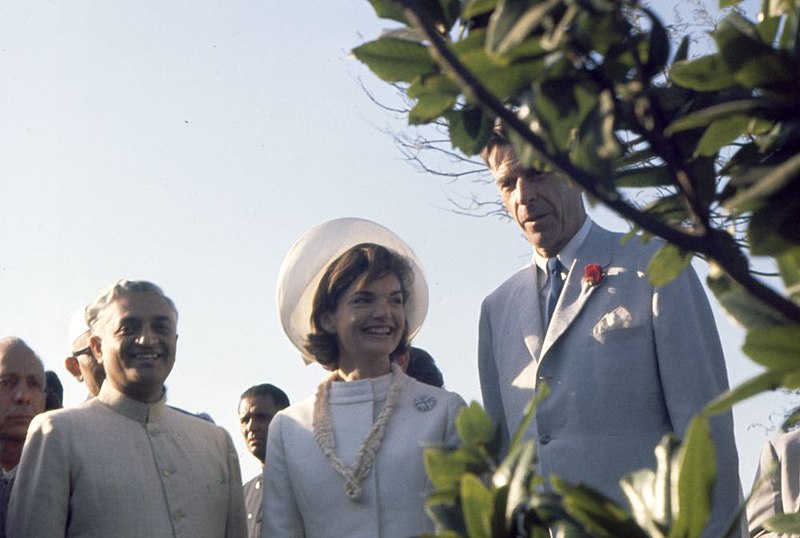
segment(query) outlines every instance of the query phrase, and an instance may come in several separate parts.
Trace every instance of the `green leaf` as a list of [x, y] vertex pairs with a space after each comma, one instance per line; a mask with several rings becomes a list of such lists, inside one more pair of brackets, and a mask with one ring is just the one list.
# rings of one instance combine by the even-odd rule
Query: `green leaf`
[[496, 487], [501, 487], [504, 480], [507, 485], [508, 490], [505, 514], [507, 520], [511, 518], [515, 509], [520, 505], [526, 503], [530, 495], [529, 486], [531, 477], [535, 471], [535, 445], [533, 441], [528, 440], [516, 446], [494, 474], [492, 483]]
[[763, 392], [774, 390], [781, 386], [781, 381], [782, 373], [775, 371], [767, 371], [718, 396], [708, 404], [703, 412], [706, 415], [713, 415], [728, 410], [735, 404], [745, 400]]
[[522, 441], [532, 421], [539, 404], [549, 395], [549, 388], [546, 382], [543, 381], [538, 383], [533, 397], [528, 403], [524, 411], [523, 418], [519, 427], [512, 437], [509, 449], [509, 452], [513, 451]]
[[788, 159], [780, 165], [775, 167], [750, 188], [730, 199], [726, 202], [725, 207], [733, 211], [739, 206], [746, 206], [754, 200], [772, 196], [792, 182], [795, 181], [800, 174], [800, 153]]
[[514, 1], [512, 0], [500, 0], [490, 18], [486, 36], [485, 44], [487, 52], [492, 53], [497, 50], [500, 43], [511, 30], [529, 7], [535, 5], [535, 1], [529, 0]]
[[763, 525], [766, 529], [777, 533], [781, 535], [796, 535], [800, 534], [800, 513], [785, 513], [776, 515], [767, 520]]
[[426, 504], [426, 510], [431, 515], [431, 519], [436, 523], [437, 528], [447, 529], [444, 534], [437, 533], [437, 537], [449, 537], [462, 538], [466, 533], [462, 513], [461, 506], [454, 504], [438, 504], [430, 503], [430, 496]]
[[403, 14], [402, 10], [394, 0], [369, 0], [378, 17], [397, 21], [405, 24], [409, 24]]
[[444, 75], [437, 73], [432, 73], [420, 77], [414, 80], [408, 87], [405, 94], [410, 98], [417, 99], [425, 95], [434, 94], [444, 94], [456, 97], [461, 93], [459, 87]]
[[591, 82], [568, 78], [547, 80], [539, 84], [533, 103], [534, 109], [542, 125], [543, 131], [547, 132], [558, 151], [567, 151], [575, 134], [575, 129], [580, 126], [598, 104], [598, 90]]
[[449, 457], [449, 454], [439, 449], [426, 449], [424, 452], [424, 464], [426, 472], [435, 488], [445, 488], [459, 482], [461, 477], [466, 471], [466, 465], [454, 458]]
[[445, 116], [449, 123], [449, 133], [453, 147], [459, 149], [467, 155], [476, 155], [486, 144], [489, 139], [493, 125], [493, 121], [482, 113], [480, 109], [473, 107], [466, 107], [459, 111], [451, 111], [446, 113]]
[[741, 115], [735, 115], [722, 119], [716, 120], [706, 129], [697, 146], [695, 151], [694, 156], [714, 156], [723, 147], [728, 145], [746, 132], [752, 119], [747, 116]]
[[797, 246], [800, 227], [798, 220], [800, 213], [800, 197], [788, 191], [786, 196], [775, 196], [756, 211], [753, 211], [747, 232], [752, 254], [777, 257], [788, 250]]
[[651, 22], [651, 27], [647, 60], [645, 66], [645, 76], [651, 78], [657, 75], [664, 69], [669, 57], [670, 47], [669, 36], [666, 30], [657, 15], [647, 8], [643, 8], [643, 12], [647, 15]]
[[688, 58], [690, 42], [690, 38], [688, 35], [683, 37], [673, 59], [673, 62], [678, 62], [686, 60]]
[[420, 97], [416, 105], [409, 111], [408, 120], [409, 124], [414, 125], [430, 123], [438, 118], [455, 105], [456, 101], [456, 97], [446, 94], [427, 94]]
[[745, 88], [752, 89], [787, 84], [791, 85], [795, 79], [797, 69], [792, 60], [779, 51], [762, 42], [757, 27], [743, 16], [733, 12], [721, 21], [713, 35], [723, 60], [732, 71], [734, 80]]
[[354, 55], [365, 64], [378, 76], [387, 82], [410, 81], [419, 76], [435, 69], [435, 64], [429, 55], [426, 47], [421, 44], [402, 39], [383, 37], [353, 49]]
[[468, 406], [459, 411], [456, 417], [456, 429], [463, 444], [470, 445], [481, 445], [490, 443], [493, 439], [495, 434], [495, 428], [489, 416], [477, 402], [473, 401]]
[[717, 91], [725, 89], [735, 84], [732, 72], [719, 55], [712, 55], [695, 59], [675, 62], [670, 69], [669, 74], [670, 79], [677, 85], [697, 91]]
[[646, 538], [646, 534], [637, 526], [623, 508], [601, 493], [583, 484], [571, 485], [554, 475], [551, 479], [554, 490], [562, 495], [562, 501], [564, 508], [568, 513], [587, 535], [598, 538], [617, 538], [623, 536], [627, 538], [641, 537]]
[[670, 124], [665, 130], [665, 134], [669, 136], [682, 131], [706, 126], [717, 120], [747, 114], [755, 115], [761, 112], [766, 111], [774, 107], [774, 103], [761, 99], [743, 99], [710, 106], [688, 114], [677, 119]]
[[678, 506], [677, 515], [670, 533], [670, 537], [693, 536], [701, 536], [704, 528], [710, 518], [712, 490], [716, 476], [716, 456], [707, 418], [699, 416], [692, 419], [677, 457], [677, 496]]
[[490, 13], [497, 7], [498, 0], [468, 0], [464, 6], [463, 15], [464, 19], [469, 19]]
[[478, 478], [470, 474], [465, 474], [461, 480], [461, 496], [465, 523], [470, 538], [491, 538], [491, 526], [493, 507], [492, 493], [488, 490]]
[[796, 302], [800, 302], [800, 247], [787, 250], [781, 255], [776, 257], [776, 261], [788, 295]]
[[627, 187], [632, 188], [637, 188], [656, 187], [670, 185], [673, 183], [672, 178], [667, 170], [664, 166], [642, 166], [617, 172], [614, 176], [614, 182], [617, 187], [623, 188]]
[[778, 325], [780, 326], [765, 327], [748, 331], [742, 350], [756, 362], [772, 370], [785, 372], [800, 370], [800, 326], [796, 325]]
[[529, 42], [532, 46], [527, 51], [528, 55], [517, 60], [506, 58], [489, 57], [484, 46], [484, 39], [487, 33], [483, 30], [471, 31], [468, 37], [457, 42], [452, 47], [452, 51], [464, 65], [497, 99], [504, 101], [514, 96], [530, 86], [531, 80], [536, 77], [544, 68], [543, 60], [545, 56], [544, 52], [536, 48], [534, 40]]
[[518, 8], [527, 2], [502, 2], [502, 9], [498, 9], [497, 14], [490, 23], [487, 35], [486, 44], [487, 50], [493, 54], [504, 54], [520, 44], [535, 30], [542, 24], [544, 18], [555, 8], [561, 5], [561, 0], [547, 0], [543, 2], [535, 4], [521, 12]]
[[780, 24], [781, 19], [778, 17], [765, 17], [757, 25], [759, 36], [764, 43], [774, 43]]
[[716, 264], [712, 263], [709, 268], [709, 275], [707, 279], [707, 284], [723, 308], [730, 319], [742, 327], [749, 329], [763, 328], [786, 323], [786, 319], [778, 312], [761, 301], [756, 299], [741, 286], [730, 279]]
[[656, 287], [664, 286], [683, 272], [692, 260], [693, 253], [689, 251], [685, 251], [678, 247], [670, 243], [666, 243], [659, 249], [650, 261], [647, 270], [650, 284]]

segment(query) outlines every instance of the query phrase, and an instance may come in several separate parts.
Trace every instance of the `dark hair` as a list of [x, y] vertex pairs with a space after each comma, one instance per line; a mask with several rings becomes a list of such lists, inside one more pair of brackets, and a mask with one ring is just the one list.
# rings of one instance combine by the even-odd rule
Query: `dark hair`
[[252, 386], [242, 393], [240, 397], [240, 401], [246, 398], [254, 398], [260, 396], [268, 395], [271, 397], [273, 405], [279, 409], [283, 409], [289, 406], [290, 402], [288, 397], [284, 391], [274, 385], [267, 383]]
[[428, 352], [423, 349], [414, 347], [409, 347], [409, 360], [406, 372], [407, 375], [423, 383], [440, 388], [444, 386], [443, 376], [441, 371], [437, 367], [433, 358]]
[[45, 380], [46, 378], [45, 389], [46, 398], [45, 407], [45, 411], [63, 408], [63, 387], [57, 374], [53, 371], [49, 371], [45, 371]]
[[[327, 370], [335, 370], [338, 366], [340, 356], [338, 346], [337, 335], [325, 331], [322, 326], [323, 314], [335, 312], [345, 291], [356, 282], [368, 283], [393, 273], [400, 281], [404, 302], [408, 300], [413, 280], [413, 275], [410, 265], [403, 256], [383, 246], [371, 243], [362, 243], [348, 249], [328, 266], [318, 286], [314, 296], [310, 321], [311, 331], [307, 337], [306, 351]], [[392, 354], [400, 353], [406, 349], [408, 337], [408, 324], [407, 318], [400, 342]]]
[[503, 123], [499, 119], [496, 120], [488, 141], [487, 142], [485, 147], [480, 151], [480, 155], [488, 167], [489, 165], [489, 159], [494, 150], [498, 147], [509, 145], [511, 145], [511, 141], [509, 139]]

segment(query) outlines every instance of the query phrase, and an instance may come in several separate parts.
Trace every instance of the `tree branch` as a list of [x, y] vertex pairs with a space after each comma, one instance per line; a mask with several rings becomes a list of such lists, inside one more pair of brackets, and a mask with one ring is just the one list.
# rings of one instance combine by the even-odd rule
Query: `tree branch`
[[800, 323], [800, 307], [753, 277], [746, 264], [742, 264], [739, 258], [731, 256], [727, 246], [717, 239], [713, 233], [702, 236], [686, 232], [665, 223], [625, 202], [616, 190], [610, 193], [597, 187], [594, 177], [576, 167], [562, 155], [549, 155], [544, 143], [513, 113], [498, 100], [469, 72], [452, 52], [428, 18], [414, 0], [396, 0], [403, 10], [405, 17], [430, 44], [429, 52], [434, 60], [458, 85], [468, 99], [478, 104], [492, 115], [500, 118], [508, 127], [516, 132], [539, 153], [547, 158], [554, 167], [577, 183], [589, 193], [608, 207], [643, 229], [687, 250], [704, 254], [717, 263], [735, 281], [756, 297], [794, 323]]

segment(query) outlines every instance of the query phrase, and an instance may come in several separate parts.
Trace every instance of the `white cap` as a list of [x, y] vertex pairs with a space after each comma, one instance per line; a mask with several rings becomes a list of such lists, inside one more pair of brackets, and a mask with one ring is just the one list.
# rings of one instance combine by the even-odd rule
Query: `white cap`
[[70, 319], [68, 331], [68, 348], [70, 352], [76, 351], [78, 350], [73, 349], [73, 345], [78, 338], [88, 332], [89, 328], [85, 320], [85, 308], [81, 308], [75, 311], [74, 311]]
[[329, 264], [350, 248], [361, 243], [374, 243], [385, 247], [403, 256], [409, 264], [413, 273], [413, 281], [410, 296], [405, 304], [406, 317], [409, 333], [409, 342], [418, 332], [427, 314], [428, 302], [428, 289], [421, 264], [411, 248], [393, 232], [375, 222], [358, 218], [340, 218], [323, 223], [307, 231], [292, 247], [286, 256], [280, 269], [277, 286], [277, 302], [278, 314], [285, 333], [301, 353], [305, 364], [314, 363], [314, 358], [306, 353], [305, 347], [309, 333], [313, 299], [322, 277]]

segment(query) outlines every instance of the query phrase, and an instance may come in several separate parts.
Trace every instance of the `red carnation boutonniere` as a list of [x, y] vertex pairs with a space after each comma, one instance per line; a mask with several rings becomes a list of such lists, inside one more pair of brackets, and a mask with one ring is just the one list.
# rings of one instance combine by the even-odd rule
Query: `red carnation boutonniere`
[[584, 282], [590, 287], [598, 285], [602, 282], [604, 274], [603, 269], [599, 264], [591, 263], [593, 264], [587, 264], [584, 269]]

